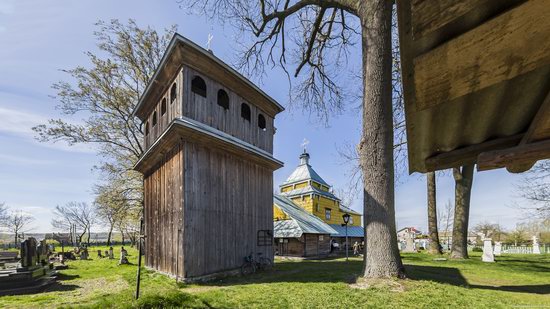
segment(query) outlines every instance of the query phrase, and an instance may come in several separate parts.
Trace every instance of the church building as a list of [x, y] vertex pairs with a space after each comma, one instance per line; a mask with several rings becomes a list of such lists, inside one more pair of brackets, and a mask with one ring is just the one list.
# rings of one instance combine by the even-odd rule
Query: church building
[[144, 222], [145, 234], [144, 247], [146, 267], [171, 275], [180, 281], [192, 281], [237, 272], [246, 256], [252, 252], [273, 258], [273, 171], [281, 167], [282, 163], [273, 157], [274, 118], [284, 109], [276, 101], [213, 54], [178, 34], [175, 34], [157, 69], [139, 101], [134, 113], [143, 123], [145, 152], [133, 168], [144, 174]]
[[[364, 240], [364, 229], [361, 225], [361, 214], [341, 204], [341, 200], [333, 194], [331, 186], [317, 173], [309, 163], [310, 156], [304, 148], [304, 152], [299, 157], [300, 163], [287, 179], [279, 186], [280, 190], [280, 196], [287, 198], [288, 201], [303, 209], [307, 213], [319, 219], [331, 229], [330, 238], [335, 242], [345, 245], [346, 227], [341, 225], [344, 223], [343, 215], [347, 213], [350, 217], [347, 228], [348, 241], [350, 246], [356, 241], [360, 242]], [[278, 221], [297, 219], [292, 214], [285, 210], [280, 200], [274, 199], [274, 219], [276, 228], [279, 225]], [[281, 228], [275, 230], [275, 246], [284, 238], [282, 241], [290, 241], [289, 237], [282, 237], [285, 234]], [[278, 252], [283, 255], [285, 250]]]

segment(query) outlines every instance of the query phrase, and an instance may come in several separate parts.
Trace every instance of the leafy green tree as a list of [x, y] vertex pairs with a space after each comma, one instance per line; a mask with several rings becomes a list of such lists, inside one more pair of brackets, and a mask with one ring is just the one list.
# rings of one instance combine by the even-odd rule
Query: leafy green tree
[[[68, 81], [61, 81], [54, 84], [53, 89], [57, 92], [58, 108], [63, 118], [50, 120], [46, 123], [33, 128], [38, 135], [40, 141], [66, 142], [70, 145], [79, 144], [93, 145], [102, 159], [100, 164], [96, 167], [100, 172], [102, 183], [97, 186], [96, 193], [107, 192], [112, 186], [119, 189], [108, 194], [115, 199], [126, 199], [126, 205], [140, 206], [142, 198], [142, 176], [131, 169], [144, 151], [142, 143], [142, 126], [132, 114], [142, 92], [155, 70], [176, 28], [174, 26], [160, 33], [151, 28], [141, 28], [131, 19], [125, 24], [115, 20], [108, 22], [99, 21], [96, 25], [98, 30], [93, 33], [97, 41], [97, 52], [87, 52], [89, 64], [66, 70], [69, 77]], [[84, 118], [82, 122], [72, 122], [71, 118], [77, 115]]]

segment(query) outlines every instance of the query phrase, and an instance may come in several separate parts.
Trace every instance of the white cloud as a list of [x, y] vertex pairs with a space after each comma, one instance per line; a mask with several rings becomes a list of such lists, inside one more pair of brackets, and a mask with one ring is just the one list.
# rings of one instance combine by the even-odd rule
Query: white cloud
[[0, 133], [5, 132], [3, 133], [13, 134], [34, 142], [36, 144], [49, 148], [71, 152], [95, 153], [96, 151], [90, 145], [82, 145], [80, 144], [71, 146], [63, 142], [51, 143], [43, 143], [39, 142], [35, 139], [36, 133], [31, 129], [38, 125], [47, 123], [48, 118], [42, 115], [20, 110], [0, 107], [0, 127]]
[[19, 156], [10, 155], [4, 154], [0, 154], [0, 160], [4, 161], [8, 161], [13, 163], [25, 165], [46, 165], [56, 163], [53, 161], [49, 160], [45, 160], [30, 158], [26, 158]]

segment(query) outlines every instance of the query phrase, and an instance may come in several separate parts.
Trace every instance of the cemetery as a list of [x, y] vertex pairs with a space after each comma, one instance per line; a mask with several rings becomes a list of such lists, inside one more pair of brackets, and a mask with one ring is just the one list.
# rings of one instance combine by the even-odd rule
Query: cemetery
[[[232, 34], [216, 42], [209, 32], [205, 46], [195, 41], [203, 27], [140, 28], [134, 19], [94, 22], [95, 50], [83, 53], [90, 63], [60, 70], [71, 79], [51, 84], [60, 119], [0, 107], [0, 117], [8, 117], [0, 133], [8, 132], [4, 148], [15, 152], [32, 130], [35, 144], [65, 142], [59, 150], [71, 154], [46, 161], [0, 153], [0, 160], [11, 171], [53, 167], [42, 174], [64, 177], [64, 182], [24, 180], [41, 195], [2, 178], [10, 204], [0, 201], [0, 308], [535, 308], [550, 307], [550, 14], [549, 0], [465, 1], [433, 0], [306, 1], [187, 1], [173, 4], [193, 18], [215, 19]], [[523, 203], [518, 206], [500, 186], [509, 174], [519, 174], [514, 183]], [[74, 172], [87, 162], [98, 180], [80, 188], [82, 177]], [[305, 133], [315, 136], [315, 147], [304, 137], [299, 153], [294, 142]], [[0, 79], [0, 104], [13, 86]], [[11, 3], [0, 7], [0, 18], [14, 13]], [[229, 43], [245, 48], [232, 63], [233, 54]], [[51, 229], [44, 233], [33, 233], [33, 224]], [[81, 189], [91, 202], [67, 199], [82, 194]], [[294, 104], [302, 106], [305, 115], [295, 117]], [[12, 34], [0, 23], [0, 44], [5, 33]], [[77, 144], [92, 148], [67, 151]], [[498, 213], [507, 207], [516, 207], [510, 214]], [[333, 119], [340, 119], [338, 130], [331, 127]], [[313, 127], [312, 118], [326, 127]], [[442, 195], [450, 198], [443, 208]], [[345, 138], [355, 138], [346, 148]]]

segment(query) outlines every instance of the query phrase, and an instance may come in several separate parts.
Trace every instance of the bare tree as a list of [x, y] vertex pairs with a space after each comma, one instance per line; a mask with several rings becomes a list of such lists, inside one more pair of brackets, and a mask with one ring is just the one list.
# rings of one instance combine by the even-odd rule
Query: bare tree
[[5, 226], [7, 220], [9, 216], [8, 209], [4, 202], [0, 203], [0, 227]]
[[455, 207], [451, 255], [450, 257], [456, 259], [464, 259], [468, 258], [467, 243], [469, 218], [470, 204], [471, 190], [473, 179], [474, 165], [467, 165], [460, 168], [453, 168], [453, 175], [455, 182]]
[[539, 162], [528, 172], [527, 172], [518, 187], [518, 190], [521, 196], [531, 202], [529, 206], [521, 206], [522, 209], [525, 210], [528, 216], [535, 219], [550, 220], [550, 160], [544, 160]]
[[454, 211], [452, 201], [448, 200], [443, 209], [438, 209], [438, 225], [440, 234], [444, 234], [445, 236], [449, 236], [454, 218], [454, 214], [453, 213]]
[[29, 231], [29, 224], [34, 221], [34, 217], [31, 215], [20, 210], [15, 210], [17, 211], [12, 211], [7, 215], [6, 219], [5, 224], [8, 230], [9, 231], [14, 234], [15, 245], [19, 247], [19, 242], [20, 234]]
[[442, 254], [441, 247], [439, 240], [438, 227], [436, 199], [436, 172], [428, 172], [427, 175], [427, 184], [428, 218], [428, 230], [430, 241], [429, 252], [433, 254]]
[[369, 278], [392, 277], [404, 277], [405, 273], [398, 250], [395, 223], [394, 196], [394, 164], [393, 153], [394, 139], [392, 105], [392, 52], [391, 48], [392, 2], [383, 0], [360, 1], [346, 0], [309, 0], [289, 1], [270, 0], [250, 1], [228, 0], [192, 0], [181, 4], [197, 9], [202, 13], [232, 22], [244, 33], [252, 33], [254, 38], [242, 56], [241, 68], [247, 73], [261, 74], [265, 65], [279, 65], [288, 73], [289, 61], [294, 64], [294, 77], [299, 83], [292, 90], [294, 98], [303, 103], [305, 109], [316, 113], [323, 118], [327, 118], [334, 112], [342, 109], [346, 99], [345, 83], [339, 82], [346, 77], [347, 70], [343, 69], [348, 60], [349, 47], [353, 45], [356, 37], [360, 37], [362, 52], [361, 62], [362, 72], [362, 131], [358, 149], [363, 181], [364, 205], [364, 224], [367, 236], [366, 240], [363, 276]]
[[53, 227], [66, 230], [67, 229], [74, 224], [79, 231], [78, 239], [78, 243], [83, 243], [83, 237], [87, 234], [87, 243], [89, 246], [92, 225], [96, 223], [97, 215], [94, 208], [88, 204], [83, 202], [70, 202], [63, 206], [57, 205], [54, 211], [54, 218], [51, 223]]
[[487, 237], [491, 238], [496, 241], [501, 241], [504, 237], [506, 233], [504, 232], [504, 228], [498, 224], [494, 223], [487, 222], [485, 221], [486, 222], [481, 222], [475, 225], [472, 230], [475, 234], [479, 234], [481, 233]]

